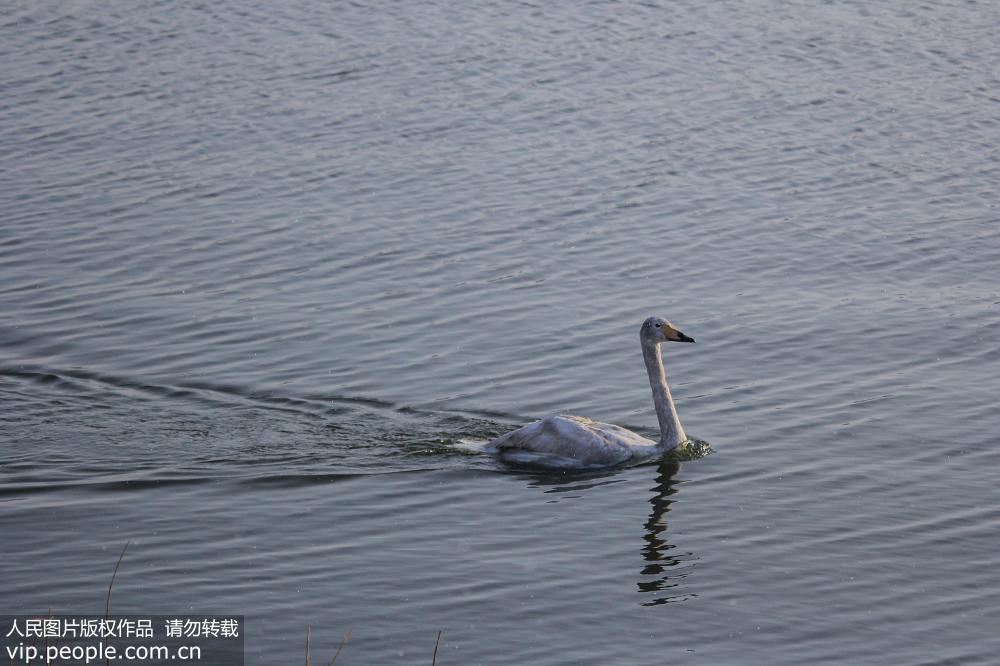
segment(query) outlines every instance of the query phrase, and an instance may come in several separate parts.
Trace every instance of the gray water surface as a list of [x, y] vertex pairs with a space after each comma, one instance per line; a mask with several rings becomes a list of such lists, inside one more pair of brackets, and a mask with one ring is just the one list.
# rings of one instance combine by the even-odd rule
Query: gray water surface
[[[437, 630], [444, 630], [437, 664], [993, 664], [1000, 649], [1000, 505], [999, 500], [1000, 284], [998, 4], [970, 2], [693, 2], [407, 3], [84, 1], [0, 5], [0, 579], [5, 613], [102, 612], [108, 579], [124, 542], [132, 541], [115, 583], [116, 612], [246, 614], [247, 664], [302, 663], [306, 625], [312, 625], [313, 660], [326, 664], [348, 627], [354, 635], [337, 664], [429, 664]], [[577, 413], [655, 435], [656, 422], [636, 335], [649, 314], [665, 315], [699, 344], [665, 346], [667, 370], [685, 429], [715, 449], [708, 457], [582, 476], [517, 471], [455, 448], [551, 413]]]

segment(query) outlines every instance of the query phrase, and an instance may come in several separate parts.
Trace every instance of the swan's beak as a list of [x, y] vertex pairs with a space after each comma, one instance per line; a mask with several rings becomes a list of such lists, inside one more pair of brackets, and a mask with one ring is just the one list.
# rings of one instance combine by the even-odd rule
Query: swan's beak
[[680, 331], [676, 331], [676, 336], [675, 340], [681, 342], [695, 343], [695, 339], [686, 335]]

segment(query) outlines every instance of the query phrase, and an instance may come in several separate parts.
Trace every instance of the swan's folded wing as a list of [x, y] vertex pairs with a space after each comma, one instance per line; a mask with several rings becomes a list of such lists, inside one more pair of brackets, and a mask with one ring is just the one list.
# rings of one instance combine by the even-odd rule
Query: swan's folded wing
[[487, 447], [504, 457], [517, 462], [525, 462], [568, 467], [600, 467], [617, 465], [631, 458], [633, 453], [628, 444], [628, 438], [620, 436], [619, 432], [638, 438], [635, 434], [627, 430], [581, 417], [571, 416], [553, 416], [524, 426], [492, 441]]

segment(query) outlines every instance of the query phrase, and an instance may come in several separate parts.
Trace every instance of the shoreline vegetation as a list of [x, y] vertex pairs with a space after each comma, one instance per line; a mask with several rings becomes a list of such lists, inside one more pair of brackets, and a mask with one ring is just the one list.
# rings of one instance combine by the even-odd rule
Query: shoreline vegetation
[[[109, 618], [110, 614], [112, 590], [116, 577], [123, 559], [131, 542], [127, 540], [118, 558], [108, 585], [106, 598], [105, 619]], [[335, 652], [326, 666], [334, 666], [344, 647], [350, 642], [352, 630], [349, 628], [343, 635]], [[305, 649], [305, 666], [311, 666], [311, 625], [307, 625]], [[438, 653], [444, 629], [438, 629], [432, 655], [431, 666], [436, 666]], [[106, 661], [106, 666], [110, 663]], [[51, 615], [51, 608], [49, 614]]]
[[[336, 651], [331, 659], [326, 666], [335, 666], [336, 661], [344, 647], [350, 640], [352, 630], [348, 629], [341, 639]], [[310, 653], [311, 633], [311, 625], [307, 625], [305, 653], [305, 666], [312, 666]], [[431, 663], [431, 666], [436, 666], [438, 653], [443, 631], [439, 629], [434, 646]]]

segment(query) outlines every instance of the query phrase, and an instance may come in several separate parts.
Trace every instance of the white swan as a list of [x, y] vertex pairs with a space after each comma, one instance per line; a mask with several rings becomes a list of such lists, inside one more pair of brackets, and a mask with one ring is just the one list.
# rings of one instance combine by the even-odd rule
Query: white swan
[[666, 379], [659, 347], [661, 343], [669, 341], [694, 343], [694, 339], [681, 332], [665, 319], [653, 316], [645, 320], [640, 329], [640, 341], [660, 428], [660, 439], [655, 442], [619, 426], [570, 415], [550, 416], [494, 439], [486, 445], [485, 450], [509, 461], [557, 467], [588, 468], [616, 465], [637, 457], [651, 457], [670, 451], [686, 440]]

